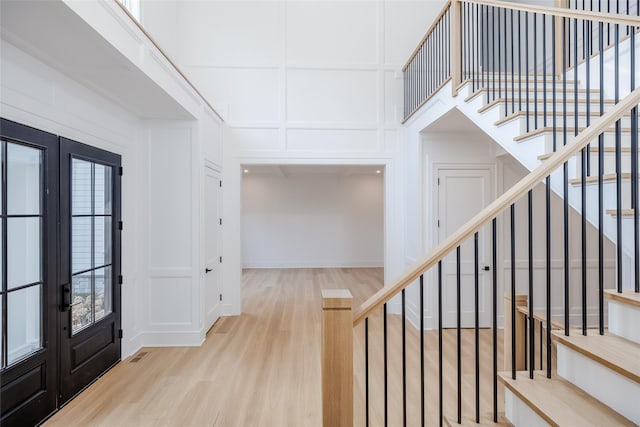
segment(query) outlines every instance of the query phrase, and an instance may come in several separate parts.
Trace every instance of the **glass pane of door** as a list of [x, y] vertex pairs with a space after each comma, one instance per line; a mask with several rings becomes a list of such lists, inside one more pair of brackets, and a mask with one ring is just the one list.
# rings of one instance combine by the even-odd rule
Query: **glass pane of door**
[[8, 161], [7, 168], [7, 213], [10, 215], [39, 215], [41, 212], [41, 207], [42, 195], [41, 191], [42, 185], [42, 150], [26, 146], [11, 143], [7, 143], [7, 157]]
[[8, 330], [7, 345], [8, 363], [9, 365], [25, 357], [41, 348], [41, 285], [37, 285], [10, 292], [8, 294], [8, 309], [7, 316]]
[[3, 176], [1, 214], [0, 222], [3, 245], [0, 255], [2, 270], [2, 286], [0, 293], [2, 297], [2, 324], [4, 338], [2, 360], [2, 366], [6, 367], [26, 357], [42, 348], [43, 288], [43, 214], [42, 210], [43, 196], [43, 154], [42, 149], [6, 141], [2, 141], [2, 166]]
[[111, 273], [113, 229], [112, 200], [113, 196], [112, 183], [113, 174], [112, 167], [84, 160], [73, 158], [71, 165], [72, 192], [71, 197], [72, 214], [71, 227], [72, 303], [72, 333], [76, 333], [100, 320], [112, 311], [112, 277]]
[[[8, 286], [9, 290], [31, 284], [35, 284], [41, 281], [41, 268], [42, 264], [41, 253], [42, 234], [40, 217], [14, 217], [10, 216], [7, 220], [7, 264]], [[10, 206], [9, 202], [6, 206]]]
[[111, 312], [111, 298], [110, 285], [112, 282], [111, 267], [105, 267], [95, 271], [95, 320], [97, 321], [106, 315]]

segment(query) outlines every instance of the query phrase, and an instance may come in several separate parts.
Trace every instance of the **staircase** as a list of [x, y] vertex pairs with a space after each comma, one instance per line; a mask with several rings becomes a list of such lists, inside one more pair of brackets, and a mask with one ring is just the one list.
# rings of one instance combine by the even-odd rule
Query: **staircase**
[[[464, 104], [458, 107], [461, 111], [495, 140], [498, 144], [531, 171], [553, 154], [554, 140], [556, 146], [562, 146], [564, 142], [579, 133], [599, 117], [599, 90], [590, 89], [590, 110], [587, 114], [587, 89], [579, 89], [577, 98], [578, 112], [574, 112], [576, 101], [573, 94], [567, 92], [566, 114], [560, 115], [564, 107], [562, 94], [557, 95], [555, 132], [551, 105], [547, 105], [547, 114], [542, 113], [542, 106], [529, 102], [530, 115], [523, 111], [510, 112], [511, 99], [499, 98], [487, 103], [486, 95], [487, 89], [481, 89], [471, 93], [471, 83], [467, 82], [460, 88], [459, 97], [464, 97]], [[614, 124], [603, 131], [602, 141], [593, 141], [586, 152], [589, 167], [585, 174], [586, 220], [598, 227], [598, 176], [602, 175], [604, 213], [603, 230], [604, 236], [615, 243], [617, 238], [616, 162], [616, 128]], [[631, 174], [632, 117], [629, 113], [624, 115], [620, 121], [621, 201], [625, 228], [633, 225]], [[582, 153], [578, 153], [567, 163], [568, 175], [568, 203], [577, 213], [582, 213]], [[622, 252], [628, 257], [632, 257], [635, 243], [631, 232], [622, 235]], [[564, 186], [562, 174], [552, 175], [551, 188], [559, 197], [564, 198]], [[604, 112], [616, 104], [614, 99], [603, 98]], [[602, 174], [599, 169], [599, 147], [602, 142]], [[567, 80], [567, 84], [578, 87], [582, 83]], [[549, 75], [546, 82], [551, 86], [553, 78]], [[523, 109], [526, 105], [521, 99], [514, 99], [514, 103], [523, 102]], [[534, 108], [540, 111], [537, 116], [533, 114]], [[547, 95], [548, 101], [553, 97], [550, 91]], [[569, 126], [563, 127], [565, 117]], [[636, 124], [639, 117], [636, 112]], [[531, 100], [535, 97], [530, 93]]]
[[[405, 65], [405, 124], [445, 106], [458, 109], [529, 170], [529, 174], [426, 255], [390, 285], [380, 290], [351, 314], [350, 295], [327, 295], [323, 317], [323, 385], [325, 425], [353, 425], [353, 402], [349, 397], [354, 387], [364, 395], [365, 425], [378, 418], [387, 426], [394, 410], [403, 425], [426, 425], [430, 404], [426, 401], [424, 364], [438, 363], [438, 425], [593, 426], [640, 426], [640, 229], [638, 217], [638, 117], [640, 66], [636, 66], [640, 44], [640, 17], [534, 6], [490, 0], [453, 0], [447, 4]], [[405, 307], [408, 289], [419, 290], [419, 312], [424, 313], [424, 283], [437, 289], [438, 355], [425, 356], [423, 332], [418, 347], [406, 343]], [[528, 254], [525, 296], [515, 291], [524, 285], [513, 269], [505, 285], [504, 329], [497, 322], [497, 252], [504, 251], [515, 265], [515, 201], [528, 205], [528, 220], [517, 224], [527, 230]], [[481, 345], [478, 318], [478, 232], [491, 236], [493, 251], [492, 275], [492, 335], [490, 348]], [[461, 296], [460, 247], [472, 238], [475, 242], [475, 342], [461, 341]], [[458, 318], [454, 342], [446, 344], [442, 324], [442, 259], [458, 253], [456, 290]], [[386, 305], [394, 295], [401, 295], [401, 359], [389, 358], [387, 322], [393, 322]], [[587, 250], [598, 253], [598, 312], [593, 321], [587, 312], [587, 296], [594, 281], [587, 278]], [[562, 281], [551, 277], [551, 224], [561, 224], [564, 259]], [[353, 354], [353, 329], [364, 322], [364, 354], [356, 357], [364, 363], [364, 379], [353, 384]], [[533, 279], [533, 236], [546, 242], [546, 279]], [[545, 227], [534, 229], [532, 188], [544, 183], [547, 203], [535, 209], [545, 213]], [[603, 246], [607, 239], [615, 245], [616, 279], [611, 283], [604, 282]], [[570, 281], [569, 244], [580, 244], [582, 256], [578, 281]], [[563, 288], [564, 312], [551, 313], [551, 287]], [[496, 230], [498, 220], [510, 227], [510, 244], [500, 249]], [[418, 365], [422, 386], [418, 395], [406, 383]], [[370, 404], [382, 384], [383, 414]], [[370, 334], [383, 330], [383, 351], [370, 342]], [[483, 407], [480, 390], [493, 392], [492, 407]], [[553, 193], [562, 200], [563, 208], [552, 213], [550, 199]], [[596, 228], [599, 242], [586, 242], [586, 227]], [[403, 379], [391, 393], [386, 385], [395, 374]], [[499, 334], [503, 335], [503, 367], [498, 364]], [[580, 227], [569, 228], [569, 214], [580, 216]], [[481, 363], [493, 371], [489, 383], [481, 372]], [[534, 301], [534, 288], [544, 295], [544, 302]], [[462, 367], [470, 354], [476, 368]], [[414, 405], [419, 405], [419, 420], [411, 418]], [[570, 298], [580, 301], [580, 309], [571, 309]], [[370, 328], [382, 317], [385, 327]], [[381, 351], [384, 369], [377, 369]], [[450, 345], [457, 351], [443, 350]]]
[[[625, 292], [619, 295], [615, 290], [605, 292], [609, 301], [609, 330], [602, 336], [597, 330], [589, 329], [586, 336], [573, 329], [567, 336], [564, 331], [551, 331], [552, 341], [557, 347], [557, 370], [551, 378], [547, 378], [544, 372], [536, 371], [532, 381], [524, 370], [516, 373], [517, 379], [513, 379], [510, 373], [500, 372], [499, 379], [506, 389], [505, 400], [505, 417], [512, 425], [535, 426], [631, 426], [640, 424], [640, 409], [637, 402], [640, 391], [640, 340], [623, 329], [634, 329], [632, 325], [640, 324], [640, 298], [636, 292]], [[619, 329], [613, 326], [622, 324], [626, 326]]]

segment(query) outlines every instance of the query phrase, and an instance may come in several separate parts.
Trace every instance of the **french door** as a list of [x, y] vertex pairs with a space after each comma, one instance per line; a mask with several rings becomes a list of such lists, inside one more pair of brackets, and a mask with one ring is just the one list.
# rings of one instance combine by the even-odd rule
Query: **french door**
[[2, 238], [1, 254], [2, 276], [0, 320], [2, 331], [0, 382], [0, 425], [5, 426], [25, 426], [34, 425], [55, 410], [57, 389], [57, 305], [56, 282], [57, 260], [58, 162], [58, 137], [2, 119], [0, 126], [2, 176], [0, 231]]
[[0, 152], [2, 184], [0, 202], [0, 232], [2, 239], [0, 250], [1, 279], [0, 296], [0, 327], [2, 334], [0, 357], [0, 425], [5, 426], [28, 426], [37, 424], [65, 403], [120, 359], [120, 156], [6, 120], [0, 119]]
[[120, 156], [60, 137], [60, 254], [59, 275], [61, 310], [59, 326], [60, 348], [60, 400], [64, 404], [120, 359], [120, 287], [118, 283], [120, 275]]

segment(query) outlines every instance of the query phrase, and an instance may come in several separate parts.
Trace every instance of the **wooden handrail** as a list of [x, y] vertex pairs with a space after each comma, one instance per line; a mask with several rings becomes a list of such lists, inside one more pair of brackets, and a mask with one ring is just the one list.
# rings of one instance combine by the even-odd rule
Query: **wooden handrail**
[[428, 39], [431, 34], [435, 29], [442, 18], [450, 7], [453, 0], [448, 0], [429, 28], [412, 53], [402, 68], [403, 73], [404, 72], [418, 53], [424, 42]]
[[584, 20], [592, 20], [607, 23], [631, 26], [640, 26], [640, 17], [622, 14], [588, 11], [584, 10], [562, 8], [546, 6], [540, 6], [518, 3], [507, 2], [498, 0], [459, 0], [466, 3], [497, 7], [534, 13], [545, 14], [554, 16]]
[[201, 99], [204, 103], [218, 118], [222, 123], [224, 120], [215, 109], [189, 79], [159, 45], [151, 35], [146, 31], [142, 25], [121, 2], [117, 0], [112, 0], [118, 5], [149, 40], [171, 65], [182, 77]]
[[602, 132], [634, 107], [640, 103], [640, 87], [629, 94], [609, 111], [599, 118], [571, 141], [554, 153], [551, 157], [490, 204], [453, 234], [435, 247], [431, 252], [415, 264], [391, 285], [382, 288], [360, 306], [354, 313], [353, 322], [354, 327], [398, 293], [419, 278], [420, 275], [434, 266], [447, 255], [460, 245], [529, 191], [577, 153]]

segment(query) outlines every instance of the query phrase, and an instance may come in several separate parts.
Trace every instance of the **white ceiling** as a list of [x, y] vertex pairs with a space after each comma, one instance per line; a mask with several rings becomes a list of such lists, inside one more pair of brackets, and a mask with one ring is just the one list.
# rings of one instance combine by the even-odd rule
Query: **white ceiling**
[[102, 37], [61, 1], [23, 0], [0, 0], [0, 25], [2, 38], [17, 46], [66, 75], [92, 89], [142, 118], [174, 119], [191, 118], [188, 112]]
[[248, 170], [247, 174], [278, 176], [285, 178], [293, 176], [320, 176], [345, 177], [357, 175], [379, 175], [375, 172], [380, 170], [380, 175], [384, 175], [384, 166], [368, 165], [266, 165], [242, 165], [243, 170]]

